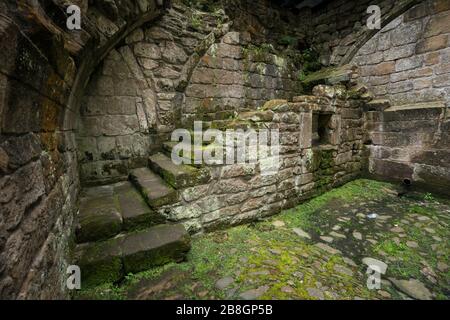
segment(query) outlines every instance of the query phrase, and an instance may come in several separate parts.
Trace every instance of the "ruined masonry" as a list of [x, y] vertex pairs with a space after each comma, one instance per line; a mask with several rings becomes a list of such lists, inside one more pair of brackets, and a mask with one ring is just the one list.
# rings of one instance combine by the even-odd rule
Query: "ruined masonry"
[[[450, 2], [446, 0], [359, 1], [330, 0], [303, 7], [305, 1], [249, 1], [245, 0], [205, 1], [79, 1], [84, 21], [80, 31], [68, 31], [65, 26], [65, 1], [22, 1], [3, 1], [0, 5], [0, 227], [0, 299], [69, 299], [65, 279], [67, 265], [80, 265], [83, 287], [119, 282], [129, 275], [185, 259], [191, 247], [191, 236], [262, 220], [361, 177], [406, 184], [448, 197], [450, 188]], [[198, 120], [205, 130], [279, 130], [279, 168], [275, 174], [264, 174], [265, 159], [243, 164], [174, 164], [170, 156], [177, 143], [170, 138], [175, 129], [193, 130]], [[378, 4], [383, 11], [382, 30], [370, 30], [365, 26], [367, 5]], [[215, 141], [204, 141], [202, 151], [216, 149]], [[179, 153], [186, 160], [193, 160], [193, 153]]]

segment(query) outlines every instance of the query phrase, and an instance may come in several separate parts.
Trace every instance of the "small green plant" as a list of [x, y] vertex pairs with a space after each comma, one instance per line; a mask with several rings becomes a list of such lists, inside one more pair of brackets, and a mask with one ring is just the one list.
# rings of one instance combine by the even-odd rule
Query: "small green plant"
[[317, 71], [321, 69], [322, 67], [321, 63], [319, 61], [319, 56], [317, 52], [313, 49], [309, 48], [301, 52], [301, 54], [299, 58], [299, 62], [301, 65], [301, 71], [299, 72], [298, 79], [300, 81], [304, 81], [307, 77], [308, 75]]
[[298, 40], [294, 37], [287, 35], [286, 35], [282, 37], [278, 40], [279, 45], [292, 46], [296, 45], [297, 41]]
[[208, 12], [214, 12], [218, 10], [222, 4], [218, 1], [214, 0], [182, 0], [183, 4], [187, 6], [201, 11]]
[[435, 199], [431, 193], [426, 193], [424, 196], [424, 200], [426, 201], [433, 202], [435, 201]]
[[190, 25], [192, 29], [197, 30], [199, 30], [201, 26], [202, 22], [200, 18], [196, 15], [194, 13], [191, 17]]

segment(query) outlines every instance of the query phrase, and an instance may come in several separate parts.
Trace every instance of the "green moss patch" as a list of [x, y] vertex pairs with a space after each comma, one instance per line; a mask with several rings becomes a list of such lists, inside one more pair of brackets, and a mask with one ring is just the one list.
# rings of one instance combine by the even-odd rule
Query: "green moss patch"
[[[246, 298], [269, 299], [380, 299], [405, 297], [392, 286], [384, 285], [381, 291], [366, 288], [366, 266], [362, 264], [361, 258], [369, 256], [388, 263], [388, 271], [383, 280], [393, 277], [399, 279], [415, 278], [425, 284], [434, 294], [436, 299], [448, 299], [450, 273], [446, 268], [449, 252], [448, 229], [448, 212], [450, 206], [434, 198], [429, 201], [412, 199], [408, 197], [399, 198], [394, 194], [395, 187], [389, 183], [360, 179], [325, 193], [305, 203], [269, 219], [194, 237], [187, 261], [177, 264], [171, 264], [135, 274], [129, 274], [121, 284], [109, 284], [82, 291], [78, 297], [124, 299], [239, 299]], [[303, 238], [294, 232], [294, 227], [303, 230], [310, 238]], [[374, 212], [378, 218], [371, 220], [366, 216]], [[332, 243], [325, 242], [322, 237], [333, 237]]]

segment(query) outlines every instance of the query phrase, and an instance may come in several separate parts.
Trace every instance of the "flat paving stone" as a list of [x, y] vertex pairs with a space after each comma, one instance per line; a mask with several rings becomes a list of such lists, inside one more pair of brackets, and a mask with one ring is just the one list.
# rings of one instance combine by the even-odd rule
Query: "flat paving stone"
[[395, 287], [409, 296], [415, 299], [424, 300], [431, 300], [433, 297], [432, 293], [429, 290], [423, 283], [415, 279], [402, 280], [391, 278], [389, 280], [393, 283]]
[[273, 220], [272, 225], [278, 228], [286, 226], [284, 225], [286, 224], [282, 221], [278, 220], [275, 221], [274, 222]]
[[319, 300], [324, 300], [324, 293], [320, 289], [314, 288], [307, 288], [306, 290], [308, 293], [308, 295]]
[[294, 228], [292, 229], [294, 233], [300, 237], [308, 239], [311, 239], [311, 236], [306, 232], [299, 228]]
[[354, 238], [358, 240], [362, 240], [362, 238], [363, 238], [361, 233], [356, 231], [355, 230], [352, 234]]
[[253, 300], [257, 299], [263, 295], [269, 288], [269, 286], [265, 285], [264, 286], [257, 287], [259, 288], [249, 290], [242, 293], [241, 293], [239, 297], [244, 300]]
[[342, 253], [341, 252], [340, 250], [334, 248], [327, 245], [323, 243], [316, 243], [315, 246], [333, 255], [338, 254]]
[[419, 246], [417, 242], [413, 241], [406, 241], [406, 245], [411, 248], [418, 248]]
[[332, 243], [334, 241], [333, 237], [325, 236], [321, 236], [320, 238], [321, 240], [326, 242], [328, 243]]
[[234, 281], [233, 277], [228, 276], [220, 279], [216, 282], [215, 287], [220, 290], [223, 290], [227, 288], [233, 284], [234, 282]]

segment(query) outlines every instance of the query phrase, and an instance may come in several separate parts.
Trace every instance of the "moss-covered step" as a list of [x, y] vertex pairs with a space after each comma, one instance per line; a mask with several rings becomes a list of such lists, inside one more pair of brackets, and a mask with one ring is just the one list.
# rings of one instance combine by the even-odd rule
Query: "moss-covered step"
[[107, 282], [114, 282], [119, 280], [124, 276], [123, 269], [123, 264], [121, 248], [122, 237], [118, 236], [117, 237], [107, 240], [99, 242], [95, 242], [78, 245], [75, 249], [74, 259], [76, 264], [80, 267], [82, 280], [82, 287], [84, 288], [98, 285]]
[[158, 153], [149, 157], [149, 164], [150, 168], [161, 176], [166, 182], [172, 186], [177, 189], [193, 186], [200, 184], [207, 183], [210, 179], [210, 173], [208, 169], [198, 169], [191, 166], [185, 165], [177, 165], [173, 162], [171, 158], [167, 156], [162, 153]]
[[[195, 146], [191, 145], [189, 150], [189, 145], [185, 144], [183, 148], [178, 148], [177, 153], [180, 158], [184, 160], [184, 164], [198, 168], [202, 168], [206, 165], [203, 161], [199, 164], [195, 164], [194, 158], [195, 160], [194, 147]], [[210, 154], [214, 154], [214, 152], [217, 152], [218, 148], [222, 148], [222, 154], [225, 155], [226, 149], [222, 146], [218, 146], [213, 143], [208, 145], [202, 145], [201, 148], [202, 153], [206, 152], [210, 152]], [[171, 158], [174, 147], [180, 143], [171, 141], [163, 143], [163, 152], [167, 157]], [[208, 165], [215, 165], [212, 163], [208, 163]]]
[[[81, 198], [80, 203], [80, 207], [76, 232], [76, 241], [79, 243], [102, 240], [110, 238], [121, 232], [122, 228], [122, 218], [117, 201], [112, 192], [112, 188], [110, 187], [112, 193], [104, 192], [104, 191], [109, 189], [106, 187], [100, 188], [91, 188], [86, 191], [86, 196]], [[99, 191], [98, 196], [95, 196], [95, 190]]]
[[107, 282], [114, 282], [119, 280], [129, 273], [133, 273], [143, 271], [155, 266], [159, 266], [172, 262], [180, 262], [184, 260], [186, 255], [190, 248], [190, 237], [183, 225], [159, 225], [147, 229], [126, 234], [121, 234], [114, 238], [104, 241], [79, 245], [75, 250], [75, 257], [77, 265], [80, 267], [82, 275], [82, 285], [87, 287], [101, 284]]
[[190, 250], [190, 236], [182, 224], [175, 225], [161, 225], [153, 227], [143, 232], [137, 232], [126, 236], [122, 244], [122, 248], [124, 268], [125, 274], [139, 272], [150, 268], [154, 266], [158, 266], [173, 262], [180, 262], [184, 260], [188, 251]]
[[132, 182], [134, 186], [138, 189], [145, 200], [150, 207], [156, 208], [176, 202], [178, 198], [178, 195], [176, 191], [166, 183], [156, 174], [149, 169], [144, 167], [132, 170], [129, 176], [130, 181]]
[[114, 191], [117, 196], [123, 221], [123, 230], [137, 230], [160, 224], [165, 223], [165, 219], [163, 216], [151, 209], [142, 196], [130, 182], [124, 181], [114, 185]]
[[[189, 164], [194, 165], [194, 150], [192, 144], [190, 147], [190, 151], [183, 151], [185, 150], [189, 150], [189, 144], [183, 144], [186, 146], [181, 150], [177, 151], [178, 156], [184, 160], [186, 164]], [[171, 141], [163, 143], [163, 152], [169, 157], [171, 157], [174, 147], [181, 143], [180, 142], [176, 142]], [[197, 167], [201, 165], [195, 165]]]

